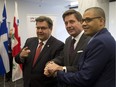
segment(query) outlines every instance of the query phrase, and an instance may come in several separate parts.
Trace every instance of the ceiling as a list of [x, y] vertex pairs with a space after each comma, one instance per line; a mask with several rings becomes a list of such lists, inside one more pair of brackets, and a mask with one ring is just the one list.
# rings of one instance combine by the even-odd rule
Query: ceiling
[[38, 4], [38, 6], [43, 6], [41, 5], [45, 6], [46, 5], [51, 7], [58, 6], [62, 6], [66, 7], [66, 6], [70, 5], [71, 2], [75, 2], [79, 0], [15, 0], [18, 1], [24, 1]]

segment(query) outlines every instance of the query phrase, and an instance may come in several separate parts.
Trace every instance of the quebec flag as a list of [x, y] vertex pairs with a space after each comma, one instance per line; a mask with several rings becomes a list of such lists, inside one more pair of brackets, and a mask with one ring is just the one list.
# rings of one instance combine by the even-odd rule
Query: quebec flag
[[2, 16], [2, 21], [0, 27], [0, 75], [4, 75], [5, 73], [9, 72], [9, 63], [8, 50], [8, 31], [7, 24], [7, 20], [6, 7], [4, 3], [4, 6]]

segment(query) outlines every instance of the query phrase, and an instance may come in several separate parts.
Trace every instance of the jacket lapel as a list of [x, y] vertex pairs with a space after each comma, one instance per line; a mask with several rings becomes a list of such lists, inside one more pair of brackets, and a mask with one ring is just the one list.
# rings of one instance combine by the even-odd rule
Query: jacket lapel
[[67, 42], [66, 41], [65, 49], [66, 47], [64, 55], [65, 53], [66, 57], [65, 63], [68, 65], [70, 65], [70, 61], [69, 57], [70, 59], [69, 54], [70, 50], [69, 52], [71, 43], [71, 36]]
[[33, 66], [33, 62], [35, 55], [38, 44], [39, 43], [37, 38], [33, 40], [33, 42], [31, 50], [32, 54], [31, 52], [32, 55], [30, 56], [32, 63]]
[[76, 63], [79, 59], [80, 52], [81, 53], [83, 53], [84, 45], [85, 44], [87, 43], [85, 42], [87, 38], [88, 37], [83, 34], [80, 39], [78, 43], [77, 44], [76, 49], [75, 47], [74, 58], [73, 57], [74, 61], [71, 63], [74, 64], [76, 60]]

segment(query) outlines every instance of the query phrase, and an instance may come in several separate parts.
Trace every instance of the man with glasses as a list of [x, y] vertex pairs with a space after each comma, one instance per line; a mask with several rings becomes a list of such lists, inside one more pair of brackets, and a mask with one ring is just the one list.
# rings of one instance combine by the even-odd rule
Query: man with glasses
[[110, 33], [105, 27], [105, 20], [106, 22], [105, 14], [102, 8], [98, 7], [92, 7], [85, 10], [85, 11], [83, 15], [82, 26], [84, 28], [85, 34], [92, 37], [87, 46], [77, 65], [78, 66], [79, 66], [78, 70], [75, 72], [66, 72], [68, 73], [61, 71], [56, 71], [56, 76], [59, 83], [69, 85], [73, 85], [70, 87], [115, 87], [115, 51], [116, 43], [114, 39]]
[[36, 18], [36, 29], [37, 37], [28, 38], [26, 41], [26, 42], [23, 48], [20, 53], [16, 56], [16, 62], [20, 64], [20, 63], [23, 64], [23, 71], [24, 83], [24, 87], [56, 87], [56, 82], [55, 78], [51, 77], [46, 77], [44, 74], [44, 68], [46, 63], [52, 59], [58, 56], [59, 56], [59, 55], [63, 48], [64, 44], [64, 43], [60, 41], [51, 35], [52, 30], [53, 26], [53, 24], [52, 20], [48, 17], [44, 16], [39, 16], [41, 17]]

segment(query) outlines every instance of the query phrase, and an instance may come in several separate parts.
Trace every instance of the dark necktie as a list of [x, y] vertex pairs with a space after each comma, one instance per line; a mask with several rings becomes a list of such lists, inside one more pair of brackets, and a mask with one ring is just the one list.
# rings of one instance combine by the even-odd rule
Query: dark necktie
[[76, 40], [74, 39], [72, 39], [71, 42], [69, 53], [70, 61], [71, 64], [73, 62], [74, 50], [74, 44]]
[[73, 53], [74, 51], [74, 44], [76, 40], [74, 39], [72, 39], [71, 42], [70, 48], [70, 52]]
[[43, 42], [40, 42], [39, 45], [39, 47], [37, 48], [35, 56], [33, 62], [33, 67], [38, 58], [42, 48], [43, 44]]

